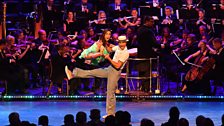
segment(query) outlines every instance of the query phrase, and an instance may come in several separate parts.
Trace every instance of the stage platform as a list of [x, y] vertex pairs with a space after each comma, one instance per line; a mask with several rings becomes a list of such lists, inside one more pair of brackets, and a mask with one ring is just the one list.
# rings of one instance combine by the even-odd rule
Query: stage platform
[[[152, 100], [148, 102], [140, 102], [142, 101], [134, 102], [125, 102], [117, 101], [117, 110], [121, 110], [130, 112], [131, 116], [131, 122], [132, 126], [139, 126], [141, 119], [146, 118], [153, 120], [156, 126], [160, 126], [164, 122], [168, 121], [168, 112], [171, 106], [176, 106], [180, 109], [180, 117], [188, 119], [190, 126], [195, 126], [195, 119], [198, 115], [202, 115], [211, 118], [214, 122], [215, 126], [221, 125], [221, 117], [224, 112], [224, 102], [202, 102], [170, 101], [163, 100], [157, 101]], [[42, 101], [30, 101], [20, 102], [16, 101], [0, 102], [0, 121], [1, 125], [8, 125], [8, 115], [12, 112], [19, 112], [21, 120], [27, 120], [33, 123], [37, 124], [38, 117], [42, 115], [47, 115], [49, 118], [49, 124], [53, 126], [59, 126], [63, 124], [63, 119], [66, 114], [72, 114], [75, 116], [78, 111], [83, 111], [87, 113], [87, 119], [89, 119], [90, 110], [96, 108], [101, 110], [101, 116], [105, 115], [105, 102], [103, 101], [48, 101], [46, 100]]]

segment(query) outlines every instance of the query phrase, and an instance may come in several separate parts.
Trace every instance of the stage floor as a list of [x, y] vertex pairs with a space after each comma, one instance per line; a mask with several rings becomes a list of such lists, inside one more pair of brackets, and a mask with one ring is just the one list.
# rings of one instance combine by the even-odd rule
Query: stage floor
[[[177, 106], [181, 112], [180, 117], [186, 118], [190, 121], [190, 126], [195, 126], [195, 118], [199, 115], [203, 115], [210, 118], [214, 121], [215, 126], [221, 125], [221, 117], [224, 112], [224, 102], [197, 102], [175, 101], [150, 101], [146, 102], [117, 102], [117, 110], [129, 111], [132, 116], [132, 126], [139, 126], [142, 118], [148, 118], [154, 121], [156, 126], [160, 126], [164, 122], [168, 120], [168, 112], [171, 106]], [[33, 123], [37, 124], [38, 117], [42, 115], [47, 115], [49, 118], [49, 124], [55, 126], [59, 126], [63, 124], [63, 119], [66, 114], [72, 114], [75, 116], [78, 111], [83, 111], [87, 113], [87, 117], [89, 121], [89, 111], [94, 108], [100, 109], [102, 117], [105, 113], [105, 101], [100, 102], [94, 101], [49, 101], [32, 101], [26, 102], [28, 101], [18, 102], [13, 101], [7, 102], [0, 102], [0, 125], [8, 125], [8, 115], [13, 111], [19, 112], [21, 120], [27, 120]]]

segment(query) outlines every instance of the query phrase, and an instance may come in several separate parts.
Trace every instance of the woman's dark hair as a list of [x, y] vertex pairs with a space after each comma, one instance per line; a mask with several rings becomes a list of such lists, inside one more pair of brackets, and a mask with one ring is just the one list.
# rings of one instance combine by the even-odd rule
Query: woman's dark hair
[[105, 39], [105, 36], [107, 32], [111, 32], [111, 30], [109, 29], [104, 29], [104, 30], [101, 36], [100, 35], [100, 40], [102, 40], [103, 44], [103, 46], [105, 46], [107, 42]]

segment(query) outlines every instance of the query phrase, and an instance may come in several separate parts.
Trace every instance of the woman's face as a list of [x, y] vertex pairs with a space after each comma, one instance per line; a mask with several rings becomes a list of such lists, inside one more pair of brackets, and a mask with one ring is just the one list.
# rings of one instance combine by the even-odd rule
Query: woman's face
[[67, 39], [64, 39], [62, 43], [66, 45], [67, 44], [69, 43]]
[[132, 29], [128, 28], [127, 29], [126, 34], [128, 34], [128, 35], [132, 33]]
[[164, 37], [168, 37], [170, 34], [168, 30], [166, 29], [165, 28], [163, 32], [164, 36]]
[[204, 17], [204, 13], [201, 11], [198, 12], [199, 18], [200, 18]]
[[132, 10], [131, 15], [135, 17], [137, 17], [137, 13], [138, 15], [137, 10]]
[[192, 40], [189, 36], [187, 39], [187, 44], [190, 45], [192, 44]]
[[23, 32], [19, 34], [18, 39], [24, 39], [24, 33]]
[[84, 33], [81, 35], [85, 38], [88, 36], [86, 35], [88, 34]]
[[204, 42], [200, 41], [198, 44], [198, 47], [201, 48], [201, 49], [206, 47], [206, 44]]
[[106, 18], [106, 14], [105, 13], [101, 13], [100, 15], [100, 19]]
[[95, 34], [93, 29], [90, 29], [89, 31], [89, 35], [92, 36]]
[[111, 37], [111, 33], [112, 32], [108, 31], [106, 32], [104, 37], [106, 41], [110, 41], [109, 40]]
[[73, 13], [72, 12], [68, 12], [68, 19], [73, 19]]
[[182, 36], [182, 38], [186, 40], [188, 35], [188, 34], [183, 33]]

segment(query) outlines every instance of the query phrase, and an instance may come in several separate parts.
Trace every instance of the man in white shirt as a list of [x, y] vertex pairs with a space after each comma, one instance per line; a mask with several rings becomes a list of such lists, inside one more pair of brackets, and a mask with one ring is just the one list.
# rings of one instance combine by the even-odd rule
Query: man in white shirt
[[91, 70], [84, 70], [77, 68], [73, 69], [73, 72], [68, 69], [66, 65], [65, 70], [67, 76], [69, 80], [73, 78], [81, 78], [94, 77], [107, 78], [107, 92], [106, 107], [106, 111], [107, 115], [113, 115], [115, 114], [116, 102], [115, 92], [119, 78], [120, 78], [121, 71], [123, 68], [126, 62], [129, 57], [129, 53], [126, 46], [127, 42], [126, 36], [119, 36], [118, 39], [118, 46], [114, 46], [112, 49], [112, 51], [116, 51], [115, 52], [113, 59], [110, 58], [109, 55], [104, 55], [105, 59], [107, 59], [111, 64], [110, 66], [106, 68], [102, 68]]

